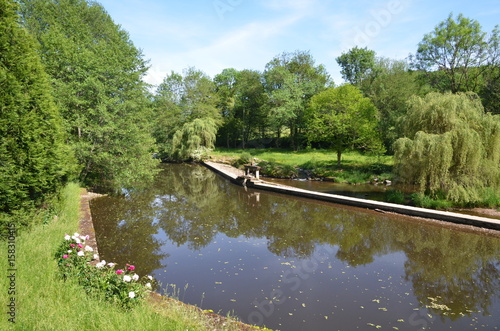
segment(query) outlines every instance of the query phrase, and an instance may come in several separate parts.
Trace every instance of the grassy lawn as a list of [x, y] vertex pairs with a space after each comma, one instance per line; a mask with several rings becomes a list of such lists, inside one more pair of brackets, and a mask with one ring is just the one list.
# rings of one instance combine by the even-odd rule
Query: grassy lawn
[[[379, 156], [364, 154], [357, 152], [347, 152], [342, 155], [342, 162], [340, 166], [337, 165], [337, 157], [336, 153], [330, 150], [309, 150], [295, 151], [280, 149], [230, 149], [218, 148], [211, 153], [211, 157], [216, 160], [235, 161], [243, 157], [243, 159], [251, 159], [256, 158], [259, 165], [264, 165], [271, 164], [271, 170], [276, 170], [266, 175], [281, 177], [295, 177], [300, 176], [301, 172], [312, 178], [322, 178], [340, 182], [358, 183], [367, 182], [376, 177], [382, 179], [392, 179], [393, 156]], [[282, 167], [282, 172], [275, 169]], [[264, 169], [263, 171], [264, 175], [268, 169]]]
[[[7, 242], [0, 242], [3, 256], [0, 265], [3, 275], [0, 279], [1, 300], [3, 308], [0, 323], [0, 330], [180, 330], [235, 330], [240, 329], [229, 323], [226, 327], [219, 323], [216, 328], [211, 324], [212, 320], [198, 310], [173, 300], [159, 303], [146, 302], [128, 311], [95, 297], [90, 296], [74, 281], [65, 281], [60, 278], [54, 255], [65, 234], [77, 232], [79, 220], [79, 202], [80, 188], [75, 184], [71, 184], [64, 190], [60, 205], [56, 210], [57, 216], [48, 223], [35, 226], [30, 230], [15, 236], [15, 280], [12, 284], [6, 274], [9, 267], [7, 257]], [[15, 324], [8, 321], [7, 306], [11, 297], [15, 298], [16, 309], [15, 316]], [[8, 294], [8, 289], [14, 285], [15, 293]]]

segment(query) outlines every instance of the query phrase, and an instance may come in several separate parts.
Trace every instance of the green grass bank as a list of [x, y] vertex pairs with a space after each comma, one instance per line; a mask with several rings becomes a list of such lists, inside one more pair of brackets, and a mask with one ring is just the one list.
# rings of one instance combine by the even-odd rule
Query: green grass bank
[[[226, 321], [205, 313], [200, 310], [173, 300], [153, 300], [147, 301], [128, 311], [96, 297], [89, 296], [74, 280], [64, 281], [60, 276], [54, 255], [66, 233], [72, 233], [78, 231], [79, 217], [80, 188], [75, 184], [70, 184], [63, 191], [54, 209], [55, 215], [52, 220], [35, 226], [16, 235], [10, 240], [1, 242], [3, 255], [0, 264], [3, 275], [0, 279], [2, 314], [0, 322], [0, 330], [165, 330], [242, 330], [241, 325]], [[9, 262], [8, 248], [15, 258]], [[12, 299], [15, 304], [14, 309], [7, 307]], [[6, 314], [9, 310], [14, 313], [10, 315]], [[14, 324], [8, 318], [14, 318]], [[15, 277], [7, 278], [12, 273]]]
[[[394, 160], [392, 155], [376, 155], [366, 154], [355, 151], [347, 151], [342, 154], [342, 162], [339, 167], [336, 153], [330, 150], [324, 150], [307, 149], [299, 151], [294, 151], [287, 149], [237, 149], [217, 148], [209, 154], [212, 161], [228, 163], [236, 167], [240, 167], [244, 164], [250, 163], [255, 159], [262, 168], [261, 173], [265, 176], [280, 178], [294, 178], [298, 177], [336, 182], [353, 184], [368, 183], [376, 181], [381, 182], [388, 180], [397, 182], [393, 172]], [[500, 204], [500, 193], [490, 188], [486, 188], [479, 194], [481, 195], [475, 203], [460, 205], [447, 200], [441, 194], [431, 197], [421, 192], [415, 192], [416, 188], [406, 187], [398, 187], [392, 190], [388, 190], [384, 201], [432, 209], [449, 210], [480, 208], [486, 208], [498, 211]]]

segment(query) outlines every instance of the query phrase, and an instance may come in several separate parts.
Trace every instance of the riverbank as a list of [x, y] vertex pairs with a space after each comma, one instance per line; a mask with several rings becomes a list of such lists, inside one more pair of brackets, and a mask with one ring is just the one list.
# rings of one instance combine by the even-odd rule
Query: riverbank
[[205, 166], [220, 174], [234, 183], [257, 189], [269, 191], [318, 200], [357, 207], [369, 209], [382, 212], [390, 212], [410, 216], [443, 221], [499, 231], [500, 229], [500, 220], [489, 218], [428, 209], [396, 204], [355, 198], [305, 190], [255, 179], [244, 175], [242, 170], [234, 168], [230, 165], [206, 161]]
[[1, 277], [0, 284], [2, 303], [6, 310], [8, 304], [12, 303], [11, 316], [4, 313], [0, 321], [0, 330], [73, 330], [76, 324], [82, 330], [107, 330], [112, 331], [124, 328], [135, 330], [251, 330], [252, 327], [210, 314], [206, 314], [195, 307], [189, 307], [177, 301], [169, 299], [164, 300], [147, 302], [127, 311], [104, 300], [87, 295], [76, 281], [69, 279], [65, 281], [60, 276], [54, 254], [63, 240], [66, 233], [81, 231], [84, 235], [85, 226], [90, 226], [91, 222], [80, 222], [89, 215], [86, 202], [91, 197], [80, 189], [77, 184], [69, 184], [63, 191], [59, 202], [54, 208], [55, 215], [52, 219], [21, 233], [14, 231], [11, 242], [3, 242], [4, 252], [8, 249], [12, 250], [12, 258], [0, 258], [0, 268], [6, 272], [10, 270], [13, 278]]

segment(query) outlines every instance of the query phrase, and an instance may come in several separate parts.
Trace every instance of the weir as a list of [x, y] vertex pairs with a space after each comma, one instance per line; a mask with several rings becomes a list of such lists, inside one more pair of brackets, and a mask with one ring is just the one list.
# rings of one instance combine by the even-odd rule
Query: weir
[[356, 198], [326, 193], [311, 191], [274, 183], [267, 182], [256, 178], [249, 179], [244, 172], [229, 165], [206, 161], [203, 164], [208, 168], [224, 177], [237, 185], [244, 185], [251, 188], [269, 191], [329, 202], [380, 211], [389, 212], [405, 215], [468, 225], [495, 230], [500, 230], [500, 220], [490, 218], [436, 210], [415, 207], [403, 205]]

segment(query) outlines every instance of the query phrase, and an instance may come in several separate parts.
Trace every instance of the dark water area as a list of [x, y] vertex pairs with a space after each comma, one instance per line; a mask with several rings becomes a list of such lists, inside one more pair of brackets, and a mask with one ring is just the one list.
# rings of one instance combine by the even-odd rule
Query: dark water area
[[92, 200], [91, 207], [101, 258], [121, 264], [133, 263], [141, 275], [152, 274], [162, 285], [158, 292], [175, 293], [181, 300], [222, 314], [233, 313], [245, 322], [282, 330], [422, 330], [496, 330], [500, 329], [500, 235], [488, 235], [399, 216], [383, 214], [271, 193], [248, 190], [234, 185], [201, 166], [166, 164], [149, 190], [131, 191], [120, 197], [104, 197]]
[[365, 183], [359, 184], [336, 183], [329, 181], [316, 181], [295, 179], [262, 178], [266, 181], [290, 186], [294, 187], [318, 192], [348, 196], [357, 198], [374, 200], [379, 201], [384, 201], [386, 197], [387, 192], [398, 189], [404, 192], [404, 189], [389, 185], [385, 185], [381, 183], [377, 185]]

